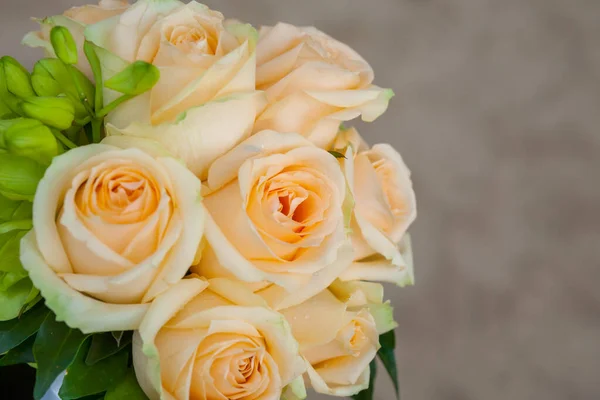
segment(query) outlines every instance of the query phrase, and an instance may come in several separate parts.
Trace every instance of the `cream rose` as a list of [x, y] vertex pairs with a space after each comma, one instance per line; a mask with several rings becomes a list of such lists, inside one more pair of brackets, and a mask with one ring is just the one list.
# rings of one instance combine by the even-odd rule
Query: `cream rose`
[[[250, 134], [258, 109], [262, 107], [264, 95], [255, 90], [255, 47], [258, 33], [249, 25], [226, 21], [221, 14], [193, 1], [187, 4], [174, 0], [155, 1], [140, 0], [121, 15], [90, 26], [86, 30], [86, 38], [99, 47], [98, 54], [102, 63], [104, 79], [108, 79], [137, 59], [154, 64], [160, 70], [161, 78], [152, 90], [120, 105], [107, 118], [107, 134], [140, 137], [155, 140], [184, 161], [191, 170], [202, 179], [206, 178], [207, 169], [216, 158], [229, 150]], [[106, 89], [105, 104], [113, 100], [120, 94]]]
[[330, 289], [322, 292], [301, 304], [281, 311], [291, 326], [294, 337], [298, 340], [301, 354], [307, 362], [307, 374], [308, 380], [315, 391], [330, 395], [347, 397], [366, 389], [369, 384], [369, 364], [374, 359], [379, 348], [379, 335], [393, 329], [396, 325], [393, 321], [393, 313], [390, 304], [382, 302], [383, 290], [382, 285], [359, 282], [345, 283], [337, 282]]
[[208, 282], [193, 277], [184, 280], [157, 298], [151, 306], [133, 340], [133, 355], [135, 371], [141, 386], [149, 399], [200, 400], [279, 400], [286, 385], [293, 385], [297, 394], [305, 391], [300, 378], [305, 369], [305, 365], [298, 353], [298, 346], [283, 316], [266, 308], [263, 300], [239, 283], [222, 279], [212, 280]]
[[83, 72], [90, 78], [92, 78], [91, 69], [83, 52], [84, 34], [85, 28], [89, 25], [97, 23], [114, 16], [122, 14], [130, 6], [126, 0], [101, 0], [98, 5], [86, 5], [72, 8], [64, 12], [63, 15], [49, 17], [38, 21], [42, 30], [28, 33], [23, 40], [23, 44], [32, 47], [39, 48], [43, 48], [49, 56], [56, 57], [49, 38], [51, 29], [55, 26], [63, 26], [68, 28], [76, 41], [79, 51], [79, 56], [77, 68]]
[[352, 259], [352, 251], [346, 238], [344, 211], [344, 202], [346, 191], [345, 178], [335, 157], [296, 134], [281, 134], [270, 131], [263, 131], [251, 137], [215, 162], [209, 170], [204, 204], [208, 212], [206, 231], [207, 246], [200, 263], [192, 270], [205, 277], [234, 276], [246, 282], [268, 281], [277, 285], [290, 295], [278, 308], [300, 302], [324, 289], [348, 266]]
[[353, 119], [361, 115], [364, 121], [372, 121], [384, 113], [393, 94], [392, 90], [380, 88], [372, 84], [374, 77], [373, 70], [363, 58], [349, 47], [312, 27], [302, 28], [279, 22], [275, 27], [261, 27], [257, 51], [257, 70], [256, 85], [258, 89], [265, 90], [269, 105], [256, 121], [255, 132], [265, 129], [270, 129], [281, 132], [298, 132], [320, 147], [326, 148], [333, 142], [341, 122]]
[[372, 280], [393, 282], [401, 286], [412, 284], [414, 279], [410, 238], [406, 232], [416, 217], [416, 202], [409, 171], [398, 152], [388, 144], [378, 144], [369, 149], [356, 130], [352, 128], [340, 132], [335, 147], [346, 154], [346, 159], [342, 161], [351, 191], [355, 200], [355, 205], [352, 226], [352, 243], [355, 250], [355, 262], [340, 276], [345, 280]]
[[95, 144], [75, 149], [55, 158], [38, 187], [33, 205], [33, 229], [21, 242], [21, 260], [35, 286], [40, 289], [48, 307], [54, 311], [58, 319], [85, 332], [115, 331], [136, 329], [153, 298], [180, 280], [193, 262], [202, 237], [204, 210], [201, 203], [200, 184], [197, 178], [175, 159], [164, 157], [153, 157], [137, 149], [126, 149], [104, 144]]

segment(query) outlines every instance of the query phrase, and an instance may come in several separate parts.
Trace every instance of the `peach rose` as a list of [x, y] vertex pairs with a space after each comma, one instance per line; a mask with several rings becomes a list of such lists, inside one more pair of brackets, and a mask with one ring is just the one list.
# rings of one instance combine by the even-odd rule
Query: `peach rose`
[[204, 210], [201, 203], [200, 184], [197, 178], [175, 159], [164, 157], [154, 157], [135, 148], [124, 149], [107, 144], [95, 144], [75, 149], [55, 158], [38, 187], [33, 205], [33, 229], [21, 242], [21, 260], [35, 286], [40, 289], [48, 307], [54, 311], [58, 319], [85, 332], [128, 330], [136, 329], [148, 307], [148, 303], [183, 277], [194, 260], [203, 232]]
[[204, 204], [208, 212], [206, 229], [207, 247], [199, 264], [192, 270], [206, 277], [233, 276], [247, 282], [269, 281], [291, 295], [275, 308], [296, 304], [316, 294], [328, 286], [352, 261], [352, 250], [346, 238], [344, 213], [349, 215], [351, 209], [344, 210], [346, 190], [345, 178], [335, 157], [296, 134], [282, 134], [270, 131], [263, 131], [251, 137], [215, 162], [209, 170]]
[[396, 324], [393, 320], [393, 311], [389, 303], [382, 303], [383, 289], [381, 285], [361, 282], [346, 283], [336, 282], [334, 290], [326, 290], [299, 305], [280, 311], [290, 324], [292, 331], [300, 346], [300, 352], [307, 362], [307, 378], [314, 390], [328, 395], [349, 397], [367, 388], [369, 384], [369, 364], [374, 359], [379, 348], [379, 335], [395, 328]]
[[352, 243], [355, 250], [355, 263], [340, 276], [345, 280], [372, 280], [393, 282], [401, 286], [413, 283], [412, 255], [409, 236], [406, 232], [416, 217], [416, 202], [409, 171], [398, 152], [388, 144], [376, 144], [370, 150], [354, 128], [341, 131], [335, 146], [346, 154], [346, 159], [342, 161], [349, 184], [355, 200], [355, 206], [352, 227]]
[[133, 358], [138, 381], [149, 399], [198, 400], [229, 399], [244, 400], [279, 400], [288, 385], [297, 393], [305, 392], [301, 378], [305, 365], [298, 353], [298, 345], [291, 333], [289, 325], [281, 315], [266, 308], [263, 300], [238, 282], [219, 279], [207, 281], [193, 277], [184, 280], [157, 298], [150, 308], [133, 340]]
[[279, 22], [275, 27], [264, 27], [260, 29], [260, 37], [257, 48], [257, 70], [256, 85], [259, 90], [265, 90], [269, 104], [256, 121], [255, 132], [266, 129], [270, 129], [280, 132], [298, 132], [321, 148], [327, 148], [333, 142], [341, 122], [350, 120], [362, 115], [363, 121], [372, 121], [385, 112], [393, 92], [373, 85], [374, 73], [368, 63], [352, 49], [313, 27], [302, 28]]
[[[255, 90], [255, 47], [258, 33], [249, 25], [224, 20], [222, 14], [194, 1], [187, 4], [174, 0], [157, 1], [140, 0], [121, 15], [90, 26], [86, 30], [86, 38], [98, 46], [98, 54], [102, 64], [104, 79], [108, 79], [134, 61], [141, 60], [154, 64], [160, 71], [160, 79], [152, 90], [120, 105], [107, 118], [107, 135], [120, 135], [150, 139], [158, 142], [175, 155], [185, 161], [189, 169], [202, 179], [206, 178], [207, 169], [215, 159], [229, 150], [250, 134], [258, 109], [262, 107], [264, 95]], [[107, 104], [119, 96], [116, 92], [105, 90], [105, 100]]]

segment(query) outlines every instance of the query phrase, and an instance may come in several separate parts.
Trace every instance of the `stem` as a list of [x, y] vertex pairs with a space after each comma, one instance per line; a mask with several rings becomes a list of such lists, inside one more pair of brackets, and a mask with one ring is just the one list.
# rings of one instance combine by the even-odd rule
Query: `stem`
[[96, 114], [96, 118], [102, 118], [112, 111], [117, 107], [123, 103], [135, 97], [134, 95], [123, 95], [112, 102], [108, 105], [102, 109]]
[[92, 117], [91, 116], [87, 116], [82, 120], [75, 120], [75, 124], [81, 126], [81, 127], [91, 122]]
[[52, 132], [57, 139], [64, 145], [69, 149], [72, 149], [78, 147], [76, 144], [69, 139], [61, 132], [57, 130], [52, 129]]
[[94, 119], [92, 122], [92, 142], [95, 143], [99, 143], [101, 140], [101, 132], [102, 118], [98, 116], [98, 119]]
[[95, 90], [95, 110], [97, 114], [102, 108], [104, 100], [103, 99], [103, 81], [101, 65], [99, 58], [93, 46], [90, 42], [86, 41], [84, 44], [84, 52], [87, 58], [92, 70], [96, 87]]

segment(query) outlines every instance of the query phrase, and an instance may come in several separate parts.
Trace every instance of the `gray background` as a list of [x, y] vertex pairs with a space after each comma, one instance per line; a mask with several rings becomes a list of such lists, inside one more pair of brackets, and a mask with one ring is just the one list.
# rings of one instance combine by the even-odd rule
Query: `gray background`
[[[390, 142], [401, 151], [413, 172], [419, 204], [419, 219], [412, 229], [415, 246], [417, 287], [389, 292], [397, 309], [399, 347], [398, 352], [403, 400], [598, 399], [600, 395], [600, 178], [600, 0], [268, 0], [207, 2], [227, 14], [258, 24], [285, 20], [296, 24], [314, 25], [354, 47], [374, 66], [377, 84], [395, 89], [397, 95], [388, 113], [370, 126], [359, 125], [369, 142]], [[53, 15], [82, 0], [1, 0], [0, 50], [30, 63], [39, 53], [19, 47], [21, 35], [34, 27], [27, 17]], [[381, 374], [376, 399], [390, 400], [394, 397], [388, 379]]]

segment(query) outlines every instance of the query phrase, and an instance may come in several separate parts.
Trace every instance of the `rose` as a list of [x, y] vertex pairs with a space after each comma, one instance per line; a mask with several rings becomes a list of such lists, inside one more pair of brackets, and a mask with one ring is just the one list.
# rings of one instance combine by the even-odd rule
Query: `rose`
[[312, 386], [317, 392], [337, 396], [349, 397], [369, 387], [369, 364], [374, 358], [379, 348], [379, 335], [395, 328], [392, 309], [389, 303], [382, 303], [383, 291], [382, 285], [362, 282], [345, 283], [337, 281], [330, 289], [322, 292], [301, 304], [281, 311], [290, 324], [292, 331], [300, 346], [300, 352], [307, 362], [307, 375]]
[[[107, 118], [107, 134], [147, 138], [157, 141], [174, 154], [184, 160], [189, 168], [203, 180], [206, 176], [207, 167], [218, 157], [236, 145], [252, 131], [257, 109], [261, 106], [263, 95], [255, 90], [255, 48], [257, 33], [251, 26], [224, 20], [221, 14], [193, 1], [187, 5], [175, 0], [156, 1], [140, 0], [121, 15], [88, 27], [85, 36], [98, 47], [97, 52], [102, 63], [104, 79], [108, 79], [137, 59], [154, 64], [160, 70], [161, 78], [152, 90], [120, 105]], [[106, 89], [105, 100], [107, 104], [121, 94]]]
[[74, 7], [66, 11], [62, 15], [46, 18], [38, 21], [41, 27], [40, 31], [31, 32], [26, 35], [23, 40], [23, 44], [32, 47], [39, 47], [44, 49], [48, 55], [55, 57], [54, 51], [50, 42], [50, 32], [54, 26], [63, 26], [68, 28], [73, 36], [78, 46], [79, 54], [77, 68], [83, 72], [92, 79], [91, 69], [87, 61], [83, 52], [84, 33], [86, 26], [97, 23], [122, 13], [130, 6], [126, 0], [100, 0], [99, 5], [89, 5]]
[[138, 380], [146, 395], [152, 400], [162, 398], [181, 400], [194, 399], [279, 400], [285, 387], [290, 384], [297, 392], [303, 393], [304, 389], [301, 378], [305, 365], [298, 353], [298, 346], [283, 316], [265, 307], [264, 301], [238, 282], [221, 279], [212, 280], [208, 282], [193, 277], [181, 281], [154, 301], [133, 340], [133, 361]]
[[[274, 294], [284, 303], [274, 305], [277, 309], [302, 301], [327, 287], [352, 261], [352, 252], [346, 240], [344, 211], [349, 214], [351, 210], [344, 210], [346, 187], [344, 176], [335, 157], [296, 134], [281, 134], [270, 131], [263, 131], [251, 137], [213, 163], [208, 173], [207, 188], [204, 203], [208, 213], [206, 228], [207, 247], [199, 264], [192, 271], [207, 277], [234, 276], [246, 282], [268, 281], [283, 289]], [[284, 300], [285, 291], [292, 295]]]
[[[85, 332], [128, 330], [137, 328], [151, 300], [183, 277], [194, 260], [203, 232], [203, 210], [200, 194], [200, 181], [175, 159], [161, 156], [154, 157], [135, 148], [124, 149], [105, 144], [94, 144], [75, 149], [55, 158], [38, 187], [33, 205], [33, 229], [21, 242], [21, 261], [35, 286], [40, 289], [48, 307], [54, 311], [58, 319]], [[119, 141], [112, 139], [113, 145]]]
[[373, 71], [367, 62], [351, 48], [312, 27], [302, 28], [280, 23], [273, 27], [263, 27], [260, 31], [260, 37], [257, 47], [257, 88], [266, 91], [269, 105], [256, 121], [255, 132], [265, 129], [270, 129], [281, 132], [298, 132], [322, 148], [327, 148], [333, 141], [341, 122], [350, 120], [361, 115], [364, 121], [372, 121], [384, 113], [393, 94], [390, 89], [382, 89], [372, 84], [374, 77]]
[[347, 158], [343, 162], [349, 185], [355, 201], [352, 229], [352, 242], [355, 253], [355, 262], [340, 277], [345, 280], [372, 280], [393, 282], [401, 286], [414, 283], [410, 238], [406, 231], [416, 217], [416, 202], [409, 171], [399, 153], [388, 144], [378, 144], [369, 149], [355, 129], [341, 131], [336, 143], [336, 148], [345, 153]]

